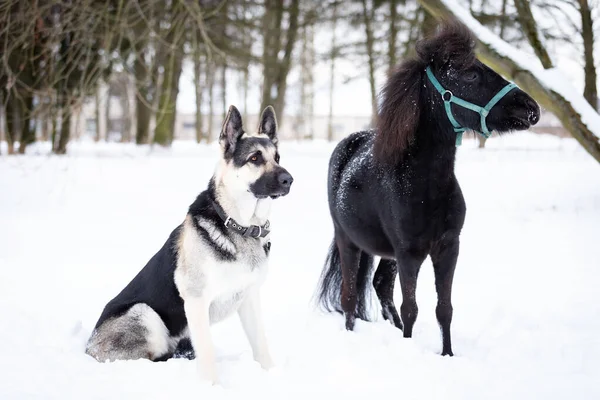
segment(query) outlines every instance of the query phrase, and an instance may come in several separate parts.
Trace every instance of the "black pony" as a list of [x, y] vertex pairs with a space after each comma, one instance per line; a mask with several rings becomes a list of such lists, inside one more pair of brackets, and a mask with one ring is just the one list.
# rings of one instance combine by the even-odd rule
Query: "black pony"
[[[405, 337], [411, 337], [418, 310], [415, 297], [417, 278], [422, 263], [429, 254], [433, 263], [438, 301], [435, 313], [441, 329], [443, 344], [442, 355], [452, 355], [450, 328], [453, 310], [451, 302], [452, 281], [459, 251], [459, 237], [465, 216], [466, 206], [454, 172], [457, 137], [465, 129], [488, 133], [527, 129], [539, 120], [539, 107], [533, 99], [476, 59], [474, 52], [474, 39], [467, 27], [452, 21], [441, 27], [436, 35], [417, 44], [415, 58], [402, 63], [390, 77], [383, 90], [377, 130], [352, 134], [340, 142], [333, 152], [329, 165], [328, 198], [335, 234], [321, 278], [318, 294], [319, 302], [326, 310], [344, 312], [346, 329], [353, 330], [356, 318], [367, 320], [368, 287], [375, 255], [381, 258], [372, 282], [382, 307], [383, 317], [402, 330]], [[393, 299], [395, 275], [399, 274], [402, 298], [399, 318]]]

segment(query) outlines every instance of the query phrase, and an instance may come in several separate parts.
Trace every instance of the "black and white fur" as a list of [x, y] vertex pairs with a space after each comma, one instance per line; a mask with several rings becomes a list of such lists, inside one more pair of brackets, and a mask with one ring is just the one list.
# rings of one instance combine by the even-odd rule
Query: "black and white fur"
[[215, 356], [209, 326], [220, 321], [237, 311], [253, 351], [254, 358], [266, 370], [273, 366], [262, 321], [259, 288], [266, 276], [270, 244], [269, 236], [262, 238], [245, 237], [227, 228], [214, 208], [214, 201], [232, 218], [240, 224], [263, 226], [268, 220], [272, 199], [288, 194], [293, 178], [279, 163], [276, 116], [270, 105], [263, 112], [257, 134], [244, 133], [240, 112], [232, 105], [223, 124], [220, 140], [222, 156], [207, 189], [201, 193], [190, 207], [184, 221], [173, 231], [164, 245], [137, 275], [104, 309], [87, 344], [86, 353], [100, 361], [125, 360], [144, 358], [157, 361], [179, 356], [196, 357], [200, 377], [211, 382], [216, 382]]

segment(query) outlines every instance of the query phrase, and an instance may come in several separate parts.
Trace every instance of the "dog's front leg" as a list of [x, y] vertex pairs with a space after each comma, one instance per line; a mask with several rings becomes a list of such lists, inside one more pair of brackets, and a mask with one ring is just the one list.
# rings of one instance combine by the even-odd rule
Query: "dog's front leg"
[[239, 316], [244, 330], [252, 348], [254, 358], [263, 368], [268, 370], [274, 366], [268, 347], [262, 319], [262, 314], [261, 310], [260, 297], [258, 288], [251, 288], [247, 294], [238, 311]]
[[210, 303], [207, 299], [200, 297], [185, 298], [184, 304], [184, 308], [189, 329], [191, 341], [196, 356], [198, 371], [201, 379], [206, 380], [214, 384], [217, 378], [216, 373], [216, 367], [214, 347], [210, 333], [210, 318], [209, 313]]

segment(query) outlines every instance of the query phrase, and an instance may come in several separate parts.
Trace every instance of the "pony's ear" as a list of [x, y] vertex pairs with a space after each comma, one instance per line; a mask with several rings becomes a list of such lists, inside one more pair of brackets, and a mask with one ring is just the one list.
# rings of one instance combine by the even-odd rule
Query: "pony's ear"
[[463, 24], [455, 20], [443, 23], [438, 32], [431, 40], [433, 47], [437, 49], [437, 55], [438, 63], [437, 67], [448, 65], [461, 69], [465, 66], [473, 65], [475, 57], [474, 49], [476, 43], [474, 37], [469, 29]]
[[258, 131], [258, 133], [267, 135], [274, 144], [277, 144], [278, 140], [277, 133], [278, 128], [275, 113], [273, 107], [269, 105], [264, 110], [261, 116]]
[[242, 119], [238, 110], [235, 106], [231, 105], [222, 126], [219, 141], [225, 156], [232, 155], [235, 150], [235, 147], [239, 139], [243, 134]]

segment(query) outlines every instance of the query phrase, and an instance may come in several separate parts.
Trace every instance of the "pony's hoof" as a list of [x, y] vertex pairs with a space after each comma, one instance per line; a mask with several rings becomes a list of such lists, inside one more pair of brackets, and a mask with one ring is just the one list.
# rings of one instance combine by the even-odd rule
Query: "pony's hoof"
[[382, 309], [382, 314], [383, 318], [402, 331], [403, 329], [403, 325], [399, 316], [395, 308], [393, 307], [387, 307]]

